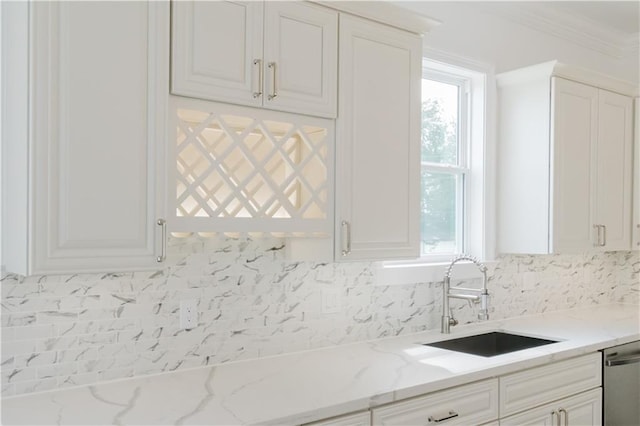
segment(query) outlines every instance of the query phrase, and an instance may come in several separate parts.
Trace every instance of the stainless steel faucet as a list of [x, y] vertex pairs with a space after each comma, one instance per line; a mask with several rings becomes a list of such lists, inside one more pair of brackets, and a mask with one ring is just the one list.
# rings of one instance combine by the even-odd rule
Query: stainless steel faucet
[[[478, 319], [486, 321], [489, 317], [488, 311], [489, 295], [487, 288], [487, 267], [474, 257], [464, 254], [462, 254], [451, 261], [445, 273], [443, 281], [443, 310], [441, 328], [441, 333], [450, 334], [450, 327], [458, 324], [458, 321], [452, 316], [449, 305], [449, 299], [454, 298], [467, 300], [476, 303], [481, 303], [481, 308], [478, 314]], [[453, 266], [460, 261], [470, 261], [476, 265], [482, 273], [483, 277], [481, 289], [477, 289], [458, 287], [451, 288], [450, 285], [451, 274]], [[462, 291], [466, 293], [471, 292], [476, 294], [451, 293], [453, 291]]]

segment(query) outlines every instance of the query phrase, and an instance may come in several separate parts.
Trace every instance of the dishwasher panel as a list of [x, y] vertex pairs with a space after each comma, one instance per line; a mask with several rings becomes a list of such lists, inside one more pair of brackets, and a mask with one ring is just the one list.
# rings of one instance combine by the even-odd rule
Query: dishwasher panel
[[640, 425], [640, 341], [627, 344], [614, 347], [604, 350], [603, 375], [604, 384], [603, 398], [604, 426], [635, 426]]

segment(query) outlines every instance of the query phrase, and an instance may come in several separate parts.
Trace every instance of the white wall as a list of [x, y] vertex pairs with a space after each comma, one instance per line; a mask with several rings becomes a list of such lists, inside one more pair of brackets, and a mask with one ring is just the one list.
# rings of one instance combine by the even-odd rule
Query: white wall
[[[425, 37], [424, 44], [426, 48], [434, 49], [458, 55], [494, 66], [497, 73], [556, 59], [567, 64], [582, 67], [628, 81], [636, 83], [640, 81], [639, 62], [638, 54], [621, 59], [592, 50], [562, 38], [547, 34], [510, 21], [487, 12], [485, 2], [431, 2], [417, 1], [413, 2], [395, 2], [399, 5], [443, 22], [435, 28]], [[493, 2], [490, 7], [495, 8], [514, 6], [509, 2]]]

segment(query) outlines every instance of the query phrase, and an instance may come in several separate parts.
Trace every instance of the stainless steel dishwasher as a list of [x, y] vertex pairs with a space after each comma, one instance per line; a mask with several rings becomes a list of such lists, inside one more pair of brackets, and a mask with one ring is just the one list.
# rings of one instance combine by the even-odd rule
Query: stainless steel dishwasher
[[604, 350], [603, 375], [604, 384], [603, 391], [604, 426], [640, 426], [640, 341], [630, 343], [613, 347]]

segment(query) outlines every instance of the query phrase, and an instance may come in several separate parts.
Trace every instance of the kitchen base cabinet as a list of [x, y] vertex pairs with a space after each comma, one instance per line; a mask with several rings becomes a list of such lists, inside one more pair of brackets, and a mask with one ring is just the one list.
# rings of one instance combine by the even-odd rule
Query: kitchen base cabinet
[[500, 426], [517, 426], [536, 425], [555, 426], [559, 425], [566, 426], [594, 426], [602, 424], [602, 388], [598, 388], [567, 398], [565, 398], [500, 420]]

